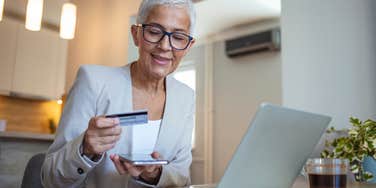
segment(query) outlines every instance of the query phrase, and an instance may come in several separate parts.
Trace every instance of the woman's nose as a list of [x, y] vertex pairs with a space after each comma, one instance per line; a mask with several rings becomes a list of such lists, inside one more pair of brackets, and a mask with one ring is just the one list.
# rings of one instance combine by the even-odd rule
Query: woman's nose
[[169, 40], [169, 36], [167, 35], [165, 35], [159, 43], [159, 47], [163, 50], [167, 51], [172, 50], [172, 47]]

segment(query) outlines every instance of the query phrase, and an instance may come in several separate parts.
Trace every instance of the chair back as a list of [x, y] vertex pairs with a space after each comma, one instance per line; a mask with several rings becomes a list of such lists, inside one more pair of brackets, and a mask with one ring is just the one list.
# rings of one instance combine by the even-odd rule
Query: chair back
[[41, 174], [41, 168], [45, 158], [45, 153], [39, 153], [35, 155], [28, 161], [26, 168], [25, 169], [25, 170], [22, 182], [21, 188], [43, 188], [41, 181], [40, 172]]

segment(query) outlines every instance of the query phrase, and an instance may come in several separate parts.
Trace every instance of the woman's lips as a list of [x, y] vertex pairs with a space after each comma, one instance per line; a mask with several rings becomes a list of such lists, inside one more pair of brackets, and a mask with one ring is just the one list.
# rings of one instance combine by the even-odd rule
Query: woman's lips
[[156, 55], [152, 54], [151, 56], [152, 56], [154, 62], [161, 65], [165, 65], [170, 63], [172, 61], [170, 60], [172, 59], [163, 57]]

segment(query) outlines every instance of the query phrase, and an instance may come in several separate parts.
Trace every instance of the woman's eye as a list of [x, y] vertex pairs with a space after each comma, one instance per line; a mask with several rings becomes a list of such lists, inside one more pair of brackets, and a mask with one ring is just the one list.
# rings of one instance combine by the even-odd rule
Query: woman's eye
[[150, 34], [154, 34], [157, 35], [162, 33], [160, 30], [152, 29], [150, 30], [149, 31]]
[[186, 37], [179, 35], [173, 35], [174, 40], [180, 40], [178, 41], [185, 40], [186, 40]]

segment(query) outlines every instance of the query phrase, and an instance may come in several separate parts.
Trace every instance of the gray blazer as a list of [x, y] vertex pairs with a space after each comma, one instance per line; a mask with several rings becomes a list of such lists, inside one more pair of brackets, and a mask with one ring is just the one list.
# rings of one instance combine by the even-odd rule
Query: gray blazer
[[[132, 127], [123, 127], [122, 135], [116, 146], [105, 154], [99, 162], [93, 162], [86, 158], [80, 155], [80, 146], [83, 140], [84, 132], [87, 128], [89, 119], [94, 116], [121, 113], [133, 111], [132, 98], [132, 89], [129, 65], [117, 68], [94, 65], [84, 65], [79, 70], [75, 83], [70, 92], [60, 121], [55, 140], [48, 150], [46, 158], [43, 165], [41, 174], [42, 182], [45, 187], [144, 187], [148, 185], [134, 179], [128, 175], [119, 175], [115, 167], [108, 156], [113, 153], [125, 153], [130, 150], [130, 139], [126, 136]], [[162, 167], [162, 173], [157, 187], [182, 186], [190, 184], [190, 177], [189, 168], [192, 161], [191, 150], [191, 135], [193, 127], [194, 112], [195, 106], [193, 90], [187, 86], [179, 82], [169, 75], [166, 79], [166, 102], [165, 109], [155, 149], [160, 153], [162, 157], [171, 161], [171, 163]]]

